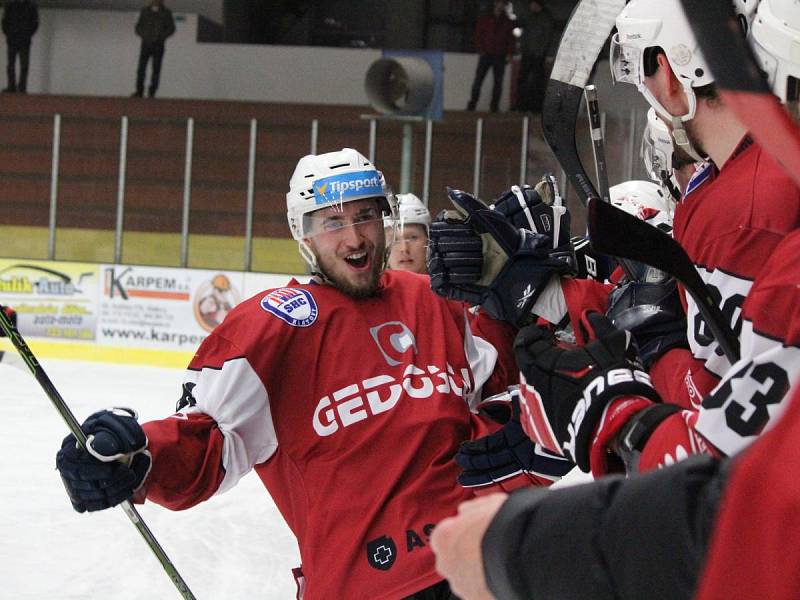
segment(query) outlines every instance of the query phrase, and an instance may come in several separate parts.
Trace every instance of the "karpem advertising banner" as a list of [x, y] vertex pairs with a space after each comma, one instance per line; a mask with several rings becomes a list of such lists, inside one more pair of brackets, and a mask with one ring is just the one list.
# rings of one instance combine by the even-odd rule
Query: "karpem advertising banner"
[[[293, 277], [287, 275], [126, 265], [70, 263], [65, 262], [0, 259], [0, 304], [12, 306], [18, 312], [18, 326], [24, 337], [44, 342], [78, 341], [88, 343], [95, 349], [105, 350], [108, 359], [112, 350], [118, 349], [116, 357], [109, 358], [118, 362], [161, 363], [172, 353], [175, 365], [184, 365], [202, 341], [225, 317], [242, 300], [270, 289], [285, 286]], [[101, 355], [61, 351], [48, 354], [57, 357], [84, 357], [103, 360]]]

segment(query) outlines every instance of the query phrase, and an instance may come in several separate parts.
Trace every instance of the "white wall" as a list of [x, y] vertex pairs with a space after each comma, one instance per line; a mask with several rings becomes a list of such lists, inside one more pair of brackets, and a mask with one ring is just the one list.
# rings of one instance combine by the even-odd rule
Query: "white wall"
[[[82, 9], [124, 11], [140, 10], [149, 0], [38, 0], [37, 4], [40, 8], [52, 9], [74, 8]], [[221, 24], [223, 19], [223, 0], [165, 0], [164, 4], [173, 12], [198, 13]]]
[[[196, 42], [197, 15], [176, 13], [177, 33], [168, 40], [162, 71], [159, 93], [161, 97], [362, 105], [368, 105], [362, 80], [370, 64], [380, 56], [379, 50], [360, 49], [222, 44], [201, 44]], [[40, 13], [40, 28], [33, 41], [28, 87], [29, 93], [119, 96], [128, 96], [134, 91], [139, 42], [133, 31], [138, 12], [42, 9]], [[473, 54], [447, 53], [445, 57], [444, 109], [465, 109], [477, 60]], [[485, 81], [479, 109], [488, 108], [492, 77], [488, 75]], [[502, 108], [508, 104], [509, 73], [506, 74]], [[0, 64], [5, 64], [6, 46], [0, 43]]]

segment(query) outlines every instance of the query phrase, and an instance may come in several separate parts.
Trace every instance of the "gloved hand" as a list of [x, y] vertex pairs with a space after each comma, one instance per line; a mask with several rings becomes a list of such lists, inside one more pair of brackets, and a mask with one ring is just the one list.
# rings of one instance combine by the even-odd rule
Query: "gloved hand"
[[465, 223], [461, 217], [454, 217], [451, 212], [444, 211], [430, 224], [427, 260], [431, 289], [441, 296], [476, 306], [480, 304], [483, 294], [483, 287], [476, 284], [480, 280], [483, 263], [482, 242], [480, 237], [469, 224]]
[[655, 360], [671, 349], [680, 347], [688, 348], [686, 315], [679, 298], [676, 281], [668, 276], [645, 277], [639, 280], [624, 283], [613, 290], [609, 296], [609, 305], [606, 314], [616, 328], [631, 331], [637, 343], [640, 357], [645, 367], [649, 368]]
[[[446, 297], [478, 304], [492, 317], [505, 320], [519, 327], [530, 318], [530, 309], [547, 283], [553, 275], [574, 272], [574, 256], [567, 231], [552, 229], [555, 237], [517, 228], [500, 212], [493, 210], [466, 192], [449, 189], [448, 194], [458, 212], [447, 211], [432, 224], [430, 228], [428, 265], [433, 290]], [[464, 233], [467, 229], [458, 226], [469, 226], [481, 239], [481, 270], [479, 279], [474, 279], [474, 267], [479, 258], [475, 236]], [[462, 243], [457, 252], [452, 248], [458, 237], [470, 239], [469, 245]], [[471, 269], [470, 275], [454, 268], [468, 261]], [[566, 239], [565, 245], [554, 248], [554, 239]]]
[[482, 492], [504, 491], [509, 492], [520, 487], [536, 485], [548, 485], [562, 477], [574, 467], [573, 463], [544, 449], [529, 438], [523, 430], [520, 421], [519, 388], [513, 387], [508, 390], [509, 399], [507, 400], [511, 414], [507, 423], [500, 429], [490, 435], [462, 443], [454, 460], [464, 470], [457, 478], [460, 485], [472, 488], [482, 488]]
[[147, 437], [137, 421], [137, 414], [131, 408], [115, 408], [94, 412], [80, 427], [87, 436], [87, 444], [85, 449], [78, 446], [75, 436], [71, 434], [64, 439], [56, 458], [56, 464], [74, 509], [79, 512], [103, 510], [129, 499], [142, 487], [151, 468], [151, 455], [147, 448]]
[[617, 263], [614, 258], [595, 251], [592, 247], [588, 236], [573, 236], [571, 241], [576, 255], [576, 278], [585, 279], [592, 279], [603, 282], [609, 279], [617, 265]]
[[554, 243], [553, 248], [569, 243], [570, 221], [570, 216], [559, 195], [555, 178], [548, 174], [534, 187], [527, 185], [513, 186], [492, 202], [491, 209], [504, 215], [517, 229], [526, 229], [533, 232], [547, 235], [553, 239]]
[[[17, 325], [17, 313], [11, 307], [5, 306], [0, 305], [0, 309], [12, 324], [15, 328]], [[0, 327], [0, 337], [5, 337], [6, 335], [4, 330]]]
[[630, 333], [615, 329], [606, 317], [598, 313], [589, 313], [587, 318], [588, 342], [584, 347], [568, 349], [558, 346], [551, 329], [530, 325], [519, 332], [514, 345], [517, 362], [521, 372], [521, 418], [524, 429], [531, 438], [549, 450], [557, 452], [571, 459], [584, 471], [588, 472], [590, 467], [590, 450], [595, 437], [600, 437], [603, 424], [598, 428], [605, 409], [614, 400], [628, 396], [631, 400], [615, 413], [622, 419], [661, 400], [637, 360]]

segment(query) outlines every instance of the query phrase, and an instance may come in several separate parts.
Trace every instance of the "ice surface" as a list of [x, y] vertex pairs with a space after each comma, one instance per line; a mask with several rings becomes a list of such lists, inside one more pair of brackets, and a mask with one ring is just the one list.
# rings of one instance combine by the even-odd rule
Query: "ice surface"
[[[0, 597], [18, 600], [73, 599], [172, 599], [180, 596], [121, 508], [90, 514], [78, 514], [72, 510], [55, 467], [55, 452], [68, 431], [35, 379], [29, 373], [0, 364], [0, 588]], [[245, 599], [285, 600], [295, 597], [295, 585], [289, 569], [300, 564], [295, 540], [256, 475], [251, 472], [234, 489], [188, 511], [172, 512], [149, 502], [137, 508], [198, 600]], [[144, 421], [169, 415], [180, 395], [181, 370], [52, 360], [42, 361], [46, 371], [80, 422], [97, 409], [115, 405], [132, 406]]]
[[[31, 374], [0, 364], [0, 554], [0, 597], [18, 600], [153, 599], [179, 598], [178, 593], [121, 509], [81, 515], [72, 510], [55, 467], [55, 454], [68, 430]], [[282, 600], [295, 598], [295, 585], [289, 569], [300, 564], [295, 540], [256, 475], [251, 473], [232, 490], [187, 511], [171, 512], [149, 502], [137, 508], [197, 598], [201, 599], [245, 599]], [[135, 407], [142, 422], [170, 414], [180, 393], [182, 370], [53, 360], [41, 364], [80, 422], [96, 410], [114, 405]], [[561, 484], [586, 480], [586, 476], [574, 471]]]

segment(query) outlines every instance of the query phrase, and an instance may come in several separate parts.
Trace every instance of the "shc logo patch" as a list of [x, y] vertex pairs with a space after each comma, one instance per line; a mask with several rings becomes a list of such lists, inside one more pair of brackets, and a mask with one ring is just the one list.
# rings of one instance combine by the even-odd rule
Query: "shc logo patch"
[[263, 309], [284, 321], [288, 324], [295, 327], [309, 327], [316, 321], [318, 314], [317, 305], [310, 292], [301, 289], [287, 288], [281, 288], [271, 292], [262, 299], [260, 304]]
[[382, 536], [368, 542], [366, 547], [367, 559], [370, 566], [376, 569], [384, 571], [389, 570], [393, 565], [396, 559], [397, 551], [395, 543], [391, 537], [386, 536]]

